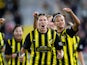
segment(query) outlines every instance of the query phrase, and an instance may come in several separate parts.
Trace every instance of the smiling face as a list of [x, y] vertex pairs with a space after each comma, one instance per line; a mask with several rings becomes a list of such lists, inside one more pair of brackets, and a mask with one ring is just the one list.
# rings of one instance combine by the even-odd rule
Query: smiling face
[[38, 24], [37, 22], [38, 30], [42, 33], [46, 33], [47, 32], [47, 28], [48, 22], [47, 17], [44, 15], [40, 15], [38, 18]]
[[57, 28], [61, 29], [65, 27], [65, 20], [64, 16], [60, 14], [61, 15], [57, 15], [55, 18], [54, 23], [57, 27]]
[[21, 41], [22, 40], [23, 30], [21, 26], [19, 26], [15, 28], [13, 32], [14, 37], [17, 41]]

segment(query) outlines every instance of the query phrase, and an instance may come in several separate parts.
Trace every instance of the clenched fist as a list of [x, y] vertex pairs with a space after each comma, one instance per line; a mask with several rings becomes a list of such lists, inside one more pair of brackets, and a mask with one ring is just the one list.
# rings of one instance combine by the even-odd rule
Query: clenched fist
[[68, 13], [72, 12], [73, 11], [69, 8], [63, 8], [63, 12], [64, 11]]
[[0, 24], [2, 24], [6, 21], [5, 20], [4, 18], [0, 18]]

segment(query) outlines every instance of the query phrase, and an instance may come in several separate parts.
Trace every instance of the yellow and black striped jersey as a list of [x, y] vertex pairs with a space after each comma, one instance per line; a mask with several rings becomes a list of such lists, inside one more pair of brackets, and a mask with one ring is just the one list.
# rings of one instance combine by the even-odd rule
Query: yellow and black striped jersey
[[3, 56], [2, 55], [2, 51], [1, 51], [4, 46], [4, 42], [2, 33], [0, 31], [0, 65], [4, 65]]
[[80, 39], [79, 36], [73, 36], [72, 40], [73, 44], [73, 57], [74, 65], [78, 65], [78, 52], [84, 51], [83, 50], [83, 45], [84, 44], [80, 43]]
[[71, 28], [63, 30], [61, 33], [58, 33], [59, 37], [60, 37], [63, 44], [63, 47], [64, 55], [63, 59], [57, 61], [57, 64], [62, 65], [74, 65], [73, 60], [73, 43], [72, 39], [73, 37], [76, 33], [77, 32], [73, 31], [72, 26]]
[[59, 38], [56, 32], [50, 29], [47, 29], [49, 30], [45, 33], [41, 33], [36, 29], [34, 30], [28, 34], [25, 40], [25, 42], [23, 46], [24, 48], [29, 50], [30, 48], [31, 52], [30, 59], [30, 64], [28, 65], [56, 65], [57, 60], [56, 53], [56, 48], [58, 50], [62, 49], [63, 44], [61, 43]]
[[3, 35], [4, 34], [0, 33], [0, 51], [1, 53], [1, 49], [2, 49], [4, 45]]
[[[5, 42], [6, 44], [6, 49], [5, 54], [7, 55], [11, 55], [11, 54], [20, 52], [22, 46], [24, 42], [24, 40], [21, 40], [21, 42], [17, 42], [13, 37], [11, 40], [9, 39]], [[28, 65], [28, 58], [27, 60], [28, 56], [28, 52], [26, 52], [25, 55], [23, 62], [20, 62], [18, 58], [18, 55], [16, 58], [12, 58], [8, 61], [8, 65]]]

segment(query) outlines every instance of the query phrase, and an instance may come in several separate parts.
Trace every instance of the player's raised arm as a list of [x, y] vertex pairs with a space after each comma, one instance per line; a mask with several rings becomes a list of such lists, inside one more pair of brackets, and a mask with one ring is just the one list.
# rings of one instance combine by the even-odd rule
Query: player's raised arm
[[78, 18], [73, 12], [70, 8], [63, 8], [63, 10], [71, 15], [73, 19], [74, 23], [74, 25], [72, 27], [74, 31], [78, 31], [77, 30], [80, 24], [80, 20]]

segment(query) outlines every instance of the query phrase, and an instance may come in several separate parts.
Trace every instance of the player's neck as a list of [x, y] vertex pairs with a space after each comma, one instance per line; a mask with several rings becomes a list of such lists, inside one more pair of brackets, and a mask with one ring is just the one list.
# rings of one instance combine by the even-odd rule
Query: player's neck
[[47, 31], [47, 29], [43, 30], [39, 30], [41, 29], [37, 30], [41, 33], [46, 33]]
[[18, 42], [21, 42], [22, 41], [22, 37], [21, 39], [14, 39]]
[[65, 28], [57, 28], [57, 32], [61, 33], [64, 29]]

